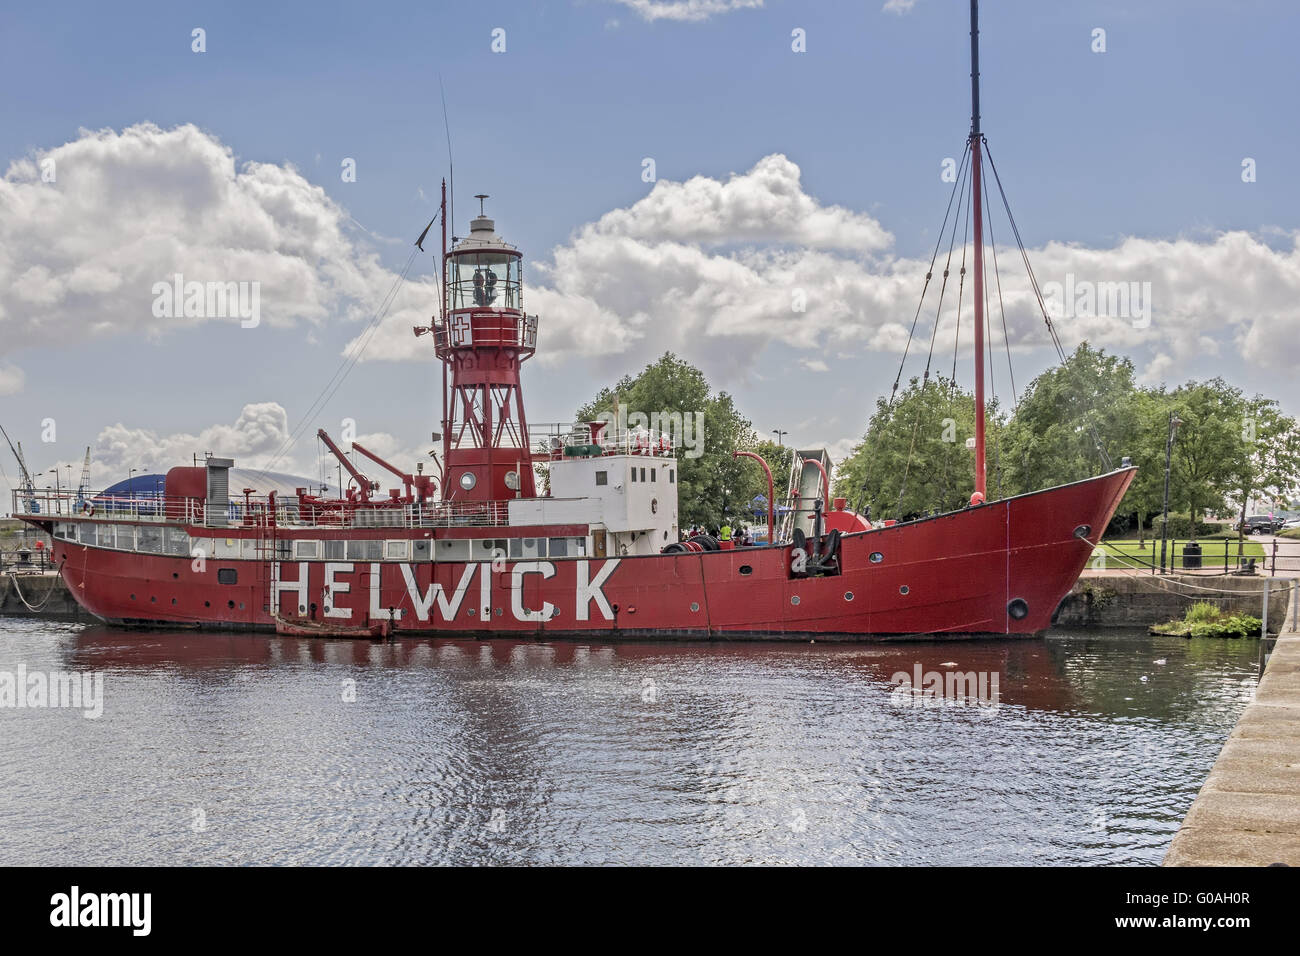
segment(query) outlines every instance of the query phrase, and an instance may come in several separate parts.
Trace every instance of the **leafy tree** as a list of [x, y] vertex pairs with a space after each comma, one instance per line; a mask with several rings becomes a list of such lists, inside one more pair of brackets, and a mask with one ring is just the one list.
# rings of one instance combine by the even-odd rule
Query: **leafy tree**
[[[1244, 449], [1238, 460], [1238, 466], [1230, 496], [1240, 507], [1240, 521], [1245, 522], [1249, 503], [1255, 496], [1263, 496], [1276, 501], [1286, 501], [1300, 490], [1300, 427], [1294, 419], [1284, 415], [1276, 401], [1257, 395], [1244, 401], [1241, 434]], [[1243, 534], [1239, 529], [1239, 543]]]
[[[864, 438], [836, 469], [835, 494], [849, 499], [851, 506], [869, 505], [873, 518], [898, 517], [935, 510], [955, 510], [968, 502], [974, 483], [973, 452], [967, 449], [966, 440], [974, 435], [974, 398], [941, 375], [928, 383], [914, 377], [892, 404], [880, 397]], [[995, 402], [987, 410], [986, 441], [986, 466], [991, 497], [995, 496], [1002, 463], [1001, 417]]]
[[1230, 386], [1219, 377], [1203, 383], [1190, 382], [1169, 393], [1170, 404], [1181, 421], [1174, 445], [1171, 475], [1171, 501], [1186, 506], [1192, 520], [1193, 539], [1196, 526], [1207, 512], [1226, 510], [1226, 495], [1233, 490], [1242, 471], [1243, 461], [1251, 452], [1243, 439], [1242, 424], [1247, 406], [1240, 389]]
[[[750, 422], [741, 415], [728, 392], [713, 393], [702, 371], [669, 352], [634, 376], [625, 376], [612, 387], [602, 388], [591, 402], [577, 410], [576, 419], [581, 421], [594, 420], [602, 411], [617, 416], [621, 403], [629, 417], [639, 413], [648, 419], [657, 412], [661, 422], [682, 420], [685, 433], [688, 414], [692, 425], [686, 437], [699, 439], [697, 448], [678, 449], [679, 527], [697, 524], [713, 529], [745, 511], [751, 497], [753, 463], [732, 458], [732, 451], [757, 445], [757, 437]], [[697, 435], [692, 424], [702, 422], [702, 433]]]
[[1008, 483], [1012, 493], [1030, 492], [1086, 478], [1101, 470], [1101, 456], [1096, 447], [1098, 442], [1116, 464], [1123, 455], [1135, 453], [1132, 444], [1137, 428], [1133, 363], [1125, 357], [1107, 355], [1103, 349], [1093, 349], [1084, 341], [1063, 364], [1040, 375], [1024, 391], [1006, 432]]

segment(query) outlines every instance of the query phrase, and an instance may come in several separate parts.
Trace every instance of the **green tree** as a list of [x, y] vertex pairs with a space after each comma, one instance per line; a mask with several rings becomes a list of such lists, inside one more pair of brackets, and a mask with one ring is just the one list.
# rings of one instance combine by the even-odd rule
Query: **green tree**
[[[872, 518], [897, 517], [934, 510], [953, 510], [967, 504], [974, 482], [973, 452], [966, 448], [966, 439], [974, 436], [974, 397], [942, 376], [926, 383], [914, 377], [892, 404], [880, 397], [863, 439], [836, 468], [835, 495], [848, 498], [851, 507], [870, 506]], [[986, 468], [991, 498], [995, 496], [1002, 463], [1001, 417], [995, 402], [986, 412]]]
[[1127, 358], [1109, 355], [1102, 349], [1093, 349], [1084, 341], [1064, 363], [1033, 380], [1023, 394], [1007, 429], [1006, 444], [1008, 483], [1011, 493], [1024, 493], [1084, 479], [1102, 470], [1102, 458], [1097, 449], [1097, 441], [1116, 464], [1124, 454], [1133, 455], [1132, 443], [1137, 430], [1133, 363]]
[[1220, 512], [1227, 508], [1226, 497], [1233, 489], [1250, 453], [1242, 434], [1242, 424], [1247, 406], [1240, 389], [1230, 386], [1219, 377], [1202, 383], [1190, 382], [1168, 393], [1171, 406], [1181, 421], [1174, 445], [1171, 475], [1171, 504], [1185, 505], [1190, 515], [1193, 539], [1197, 525], [1208, 511]]
[[[679, 526], [686, 528], [696, 524], [716, 530], [725, 520], [744, 514], [752, 494], [747, 491], [752, 487], [754, 462], [733, 459], [732, 451], [757, 445], [757, 437], [750, 422], [738, 412], [731, 394], [712, 391], [702, 371], [669, 352], [634, 376], [624, 376], [614, 386], [602, 388], [591, 402], [577, 410], [578, 421], [594, 420], [602, 411], [618, 417], [621, 404], [630, 420], [635, 415], [660, 416], [660, 421], [682, 421], [684, 435], [694, 447], [678, 448]], [[686, 416], [702, 425], [698, 435]]]
[[[1295, 419], [1283, 415], [1277, 402], [1258, 394], [1243, 402], [1243, 418], [1241, 424], [1241, 436], [1244, 446], [1229, 497], [1239, 506], [1240, 521], [1245, 522], [1249, 502], [1258, 495], [1276, 501], [1288, 501], [1300, 488], [1300, 428]], [[1243, 534], [1239, 527], [1239, 545]]]

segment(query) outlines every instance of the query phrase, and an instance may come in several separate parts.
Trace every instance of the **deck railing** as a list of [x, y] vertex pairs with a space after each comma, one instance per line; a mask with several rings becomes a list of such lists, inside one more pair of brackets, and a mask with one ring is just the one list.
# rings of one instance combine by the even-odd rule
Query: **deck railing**
[[370, 505], [329, 503], [300, 505], [297, 498], [257, 496], [230, 501], [224, 508], [195, 498], [156, 496], [124, 496], [93, 492], [83, 493], [47, 490], [13, 492], [13, 517], [61, 521], [80, 520], [175, 523], [212, 528], [270, 527], [319, 528], [411, 528], [508, 526], [508, 501], [467, 502], [375, 503]]

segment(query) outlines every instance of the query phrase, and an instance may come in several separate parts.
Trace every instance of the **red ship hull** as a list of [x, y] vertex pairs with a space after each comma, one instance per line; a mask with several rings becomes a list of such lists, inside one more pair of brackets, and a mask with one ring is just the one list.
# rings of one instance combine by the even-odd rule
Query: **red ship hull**
[[[841, 540], [840, 573], [818, 577], [793, 576], [790, 546], [686, 554], [496, 562], [226, 560], [115, 551], [56, 537], [54, 551], [70, 590], [87, 610], [110, 623], [132, 626], [189, 626], [345, 637], [440, 633], [484, 637], [691, 639], [891, 639], [903, 637], [1037, 634], [1049, 627], [1056, 608], [1075, 582], [1131, 481], [1134, 469], [1122, 469], [1103, 476], [900, 525], [845, 535]], [[437, 538], [440, 533], [415, 530], [395, 533]], [[212, 529], [192, 528], [193, 536], [213, 535]]]

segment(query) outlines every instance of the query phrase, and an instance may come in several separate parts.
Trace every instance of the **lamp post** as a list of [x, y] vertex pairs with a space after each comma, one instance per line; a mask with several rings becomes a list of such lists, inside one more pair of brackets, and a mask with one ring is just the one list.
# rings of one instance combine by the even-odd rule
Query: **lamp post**
[[1183, 421], [1172, 411], [1169, 417], [1166, 450], [1166, 459], [1164, 479], [1164, 491], [1162, 521], [1161, 552], [1160, 564], [1161, 568], [1161, 573], [1165, 573], [1165, 566], [1167, 547], [1167, 529], [1169, 505], [1169, 491], [1172, 447], [1175, 439], [1177, 428]]
[[773, 428], [772, 432], [777, 435], [778, 441], [778, 446], [783, 448], [783, 436], [789, 433], [788, 430], [774, 429]]

